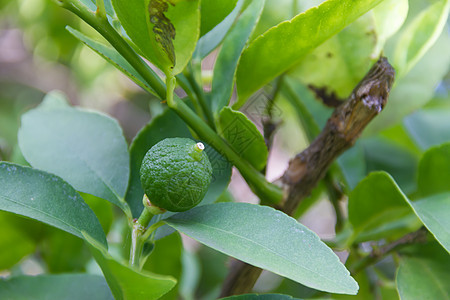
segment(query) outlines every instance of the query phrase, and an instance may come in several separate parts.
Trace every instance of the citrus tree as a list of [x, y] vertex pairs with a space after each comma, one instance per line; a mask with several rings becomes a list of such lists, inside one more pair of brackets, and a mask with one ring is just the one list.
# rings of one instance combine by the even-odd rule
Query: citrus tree
[[[40, 104], [21, 115], [15, 153], [3, 154], [0, 167], [0, 221], [2, 225], [0, 268], [12, 270], [0, 283], [0, 299], [246, 299], [324, 298], [329, 299], [450, 299], [450, 108], [446, 77], [450, 63], [450, 42], [446, 27], [450, 1], [355, 0], [299, 1], [228, 0], [57, 0], [61, 11], [67, 10], [88, 25], [85, 31], [66, 26], [68, 32], [128, 77], [151, 98], [160, 101], [165, 109], [146, 124], [128, 145], [118, 121], [103, 113], [70, 105], [65, 95], [56, 91], [48, 93]], [[299, 221], [319, 201], [329, 202], [335, 222], [333, 237], [323, 239]], [[275, 138], [282, 135], [289, 145], [304, 141], [305, 149], [298, 148], [278, 180], [267, 180], [271, 153], [280, 147]], [[235, 199], [228, 189], [233, 168], [240, 173], [249, 189], [257, 196], [258, 204]], [[47, 272], [38, 276], [20, 275], [21, 260], [33, 254]], [[180, 233], [208, 247], [194, 252], [183, 247]], [[213, 56], [215, 63], [211, 72], [201, 66]]]

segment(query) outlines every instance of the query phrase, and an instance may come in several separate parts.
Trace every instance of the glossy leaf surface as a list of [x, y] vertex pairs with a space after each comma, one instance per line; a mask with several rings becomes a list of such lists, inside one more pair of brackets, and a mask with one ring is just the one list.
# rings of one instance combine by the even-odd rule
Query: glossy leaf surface
[[201, 0], [201, 17], [200, 36], [202, 36], [208, 32], [212, 29], [224, 19], [234, 8], [236, 6], [237, 0]]
[[344, 1], [329, 0], [316, 7], [312, 8], [288, 21], [282, 23], [270, 29], [252, 42], [242, 55], [237, 72], [237, 89], [239, 97], [239, 101], [236, 106], [237, 108], [243, 104], [248, 97], [265, 84], [302, 60], [306, 54], [382, 1], [372, 0], [356, 1], [352, 0]]
[[243, 4], [244, 0], [238, 0], [233, 10], [216, 26], [212, 30], [208, 32], [199, 39], [196, 48], [194, 55], [199, 57], [204, 58], [214, 50], [223, 40], [226, 35], [233, 24], [241, 9]]

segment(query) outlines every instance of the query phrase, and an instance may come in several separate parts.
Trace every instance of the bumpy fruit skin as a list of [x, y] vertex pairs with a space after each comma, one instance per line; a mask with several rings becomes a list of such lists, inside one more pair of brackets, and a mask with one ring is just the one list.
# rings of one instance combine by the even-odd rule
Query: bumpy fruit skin
[[212, 168], [206, 153], [199, 149], [196, 142], [187, 138], [167, 138], [154, 145], [146, 154], [143, 160], [140, 171], [141, 179], [141, 183], [146, 194], [152, 204], [170, 211], [178, 212], [185, 211], [197, 205], [203, 198], [209, 186], [212, 176]]

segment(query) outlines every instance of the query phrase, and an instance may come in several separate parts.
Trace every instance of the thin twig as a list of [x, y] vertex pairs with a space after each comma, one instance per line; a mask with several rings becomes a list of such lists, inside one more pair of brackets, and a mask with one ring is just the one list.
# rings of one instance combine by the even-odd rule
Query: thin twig
[[424, 226], [418, 230], [414, 232], [407, 234], [399, 239], [374, 250], [360, 260], [356, 262], [349, 268], [352, 275], [356, 274], [367, 267], [376, 263], [381, 260], [388, 255], [395, 251], [397, 251], [407, 246], [418, 243], [422, 243], [426, 242], [427, 236], [427, 231]]

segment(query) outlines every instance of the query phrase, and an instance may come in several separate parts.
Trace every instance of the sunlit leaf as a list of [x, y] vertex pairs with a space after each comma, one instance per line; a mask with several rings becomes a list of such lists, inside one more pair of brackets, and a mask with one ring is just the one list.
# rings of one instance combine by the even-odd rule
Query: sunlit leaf
[[414, 19], [403, 32], [397, 45], [394, 58], [394, 65], [399, 73], [402, 75], [406, 74], [414, 66], [436, 41], [441, 33], [446, 23], [450, 9], [450, 0], [439, 0], [431, 5]]
[[302, 60], [309, 52], [382, 1], [380, 0], [346, 1], [329, 0], [316, 7], [312, 8], [290, 20], [282, 23], [270, 29], [261, 36], [254, 40], [243, 53], [237, 71], [237, 89], [239, 97], [236, 108], [240, 107], [250, 95], [274, 78], [287, 70]]

